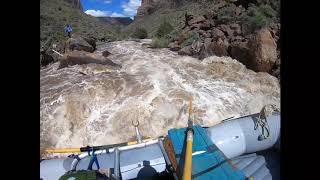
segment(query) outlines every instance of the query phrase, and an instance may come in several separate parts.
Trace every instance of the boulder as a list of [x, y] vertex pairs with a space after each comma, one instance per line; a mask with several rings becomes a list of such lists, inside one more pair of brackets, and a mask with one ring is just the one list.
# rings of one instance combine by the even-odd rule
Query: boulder
[[231, 25], [230, 23], [230, 28], [232, 29], [235, 36], [240, 35], [241, 35], [241, 26], [240, 25], [236, 23], [232, 23]]
[[272, 72], [271, 74], [276, 77], [280, 80], [280, 66], [277, 66]]
[[236, 59], [241, 62], [249, 68], [253, 68], [252, 67], [250, 63], [250, 58], [248, 44], [245, 40], [245, 42], [239, 41], [234, 41], [236, 42], [232, 42], [230, 46], [230, 56], [235, 59]]
[[208, 21], [206, 21], [200, 24], [200, 29], [203, 30], [209, 30], [211, 27], [212, 26], [210, 22]]
[[209, 42], [207, 41], [202, 48], [200, 52], [199, 59], [203, 59], [205, 58], [213, 55], [218, 56], [228, 56], [227, 47], [225, 47], [223, 40], [219, 38], [218, 40], [213, 42]]
[[92, 37], [82, 37], [85, 41], [89, 43], [94, 49], [95, 51], [96, 49], [96, 38]]
[[179, 50], [178, 53], [180, 55], [184, 55], [191, 56], [193, 54], [192, 51], [191, 45], [187, 46], [186, 46]]
[[207, 20], [211, 20], [217, 18], [217, 13], [213, 11], [209, 12], [207, 12], [204, 16]]
[[234, 36], [230, 38], [230, 39], [231, 44], [233, 42], [243, 42], [247, 40], [243, 37], [241, 36]]
[[200, 51], [203, 45], [203, 43], [199, 40], [197, 41], [192, 43], [191, 48], [192, 46], [192, 49], [193, 55], [197, 55]]
[[191, 30], [200, 30], [201, 26], [201, 24], [192, 24], [190, 27]]
[[106, 57], [110, 55], [111, 53], [108, 51], [106, 50], [102, 52], [102, 56]]
[[210, 32], [207, 32], [203, 33], [204, 38], [211, 38], [211, 33]]
[[181, 47], [179, 46], [177, 41], [173, 42], [172, 42], [168, 44], [168, 48], [173, 51], [177, 51], [181, 49]]
[[200, 30], [197, 31], [198, 34], [202, 35], [207, 32], [205, 31], [200, 29]]
[[226, 36], [224, 34], [220, 29], [216, 28], [213, 28], [211, 32], [212, 38], [215, 40], [219, 39], [217, 38], [222, 38]]
[[211, 43], [212, 42], [212, 38], [205, 38], [204, 43], [205, 46]]
[[231, 37], [233, 36], [234, 30], [231, 29], [229, 25], [221, 24], [221, 26], [220, 24], [218, 28], [228, 36]]
[[281, 48], [280, 47], [280, 40], [279, 42], [280, 34], [280, 23], [274, 23], [272, 24], [271, 24], [269, 29], [272, 36], [276, 42], [277, 44], [277, 49]]
[[65, 52], [73, 51], [76, 50], [89, 52], [93, 52], [95, 50], [93, 46], [88, 43], [84, 38], [80, 37], [72, 37], [70, 38], [66, 41]]
[[74, 65], [88, 64], [93, 63], [98, 64], [107, 65], [115, 67], [121, 67], [121, 66], [104, 57], [100, 55], [83, 51], [73, 50], [75, 51], [68, 52], [63, 55], [59, 61], [60, 61], [60, 64], [58, 68], [59, 69]]
[[153, 47], [151, 43], [142, 43], [141, 46], [147, 48], [153, 48]]
[[40, 50], [40, 67], [44, 67], [56, 61], [54, 59], [52, 56], [52, 55], [49, 54], [45, 51], [41, 49]]
[[245, 36], [251, 33], [251, 32], [250, 28], [248, 24], [243, 23], [241, 26], [241, 31], [244, 36]]
[[213, 10], [216, 11], [226, 6], [227, 5], [227, 1], [221, 0], [222, 1], [218, 1], [218, 3], [217, 3], [213, 6]]
[[96, 44], [97, 38], [95, 37], [91, 34], [84, 35], [84, 36], [80, 34], [76, 33], [75, 33], [71, 35], [71, 38], [78, 39], [76, 38], [81, 38], [83, 39], [94, 48], [95, 51], [96, 49]]
[[190, 25], [201, 23], [205, 21], [207, 19], [203, 16], [197, 16], [199, 17], [195, 17], [191, 19], [188, 23]]
[[271, 70], [277, 59], [277, 47], [276, 43], [271, 34], [269, 30], [265, 28], [264, 28], [260, 30], [251, 38], [250, 37], [248, 44], [250, 55], [252, 57], [251, 62], [253, 66], [253, 70], [263, 72], [271, 72]]
[[223, 44], [226, 48], [227, 50], [229, 46], [230, 45], [228, 39], [223, 39]]
[[242, 13], [242, 8], [238, 7], [236, 7], [234, 11], [234, 12], [236, 16], [240, 16]]

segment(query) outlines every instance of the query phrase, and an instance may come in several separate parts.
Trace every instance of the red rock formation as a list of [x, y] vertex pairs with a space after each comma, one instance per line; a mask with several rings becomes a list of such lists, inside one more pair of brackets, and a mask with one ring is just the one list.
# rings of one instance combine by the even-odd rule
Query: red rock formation
[[137, 17], [139, 17], [150, 14], [155, 6], [154, 0], [142, 0], [141, 5], [137, 10]]

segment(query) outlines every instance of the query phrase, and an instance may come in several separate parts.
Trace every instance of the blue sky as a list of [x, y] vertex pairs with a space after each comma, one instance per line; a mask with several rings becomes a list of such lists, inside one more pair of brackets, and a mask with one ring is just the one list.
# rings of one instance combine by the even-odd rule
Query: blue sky
[[122, 17], [129, 17], [133, 18], [136, 14], [137, 7], [138, 8], [141, 4], [141, 0], [81, 0], [83, 7], [85, 13], [94, 16], [99, 17], [103, 16]]

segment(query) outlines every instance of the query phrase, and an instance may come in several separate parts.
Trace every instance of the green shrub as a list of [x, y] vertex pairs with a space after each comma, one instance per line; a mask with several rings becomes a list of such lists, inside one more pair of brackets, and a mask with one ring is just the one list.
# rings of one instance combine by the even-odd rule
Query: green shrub
[[243, 24], [247, 24], [249, 27], [250, 31], [254, 31], [255, 30], [260, 29], [269, 25], [270, 25], [270, 23], [274, 22], [277, 15], [277, 13], [271, 6], [267, 5], [259, 5], [261, 6], [250, 5], [248, 9], [248, 13], [247, 14], [243, 14], [240, 18]]
[[159, 27], [156, 33], [156, 37], [160, 37], [158, 38], [164, 37], [174, 30], [173, 26], [169, 23], [165, 21], [159, 26]]
[[131, 36], [134, 38], [143, 39], [148, 37], [148, 33], [147, 33], [146, 29], [142, 28], [139, 28], [135, 29], [135, 30]]
[[237, 16], [235, 15], [234, 10], [232, 7], [228, 6], [223, 8], [219, 11], [218, 10], [217, 19], [218, 23], [225, 24], [225, 23], [229, 23], [233, 22], [237, 20]]
[[199, 34], [195, 32], [190, 32], [188, 33], [187, 34], [185, 39], [181, 44], [181, 46], [184, 47], [190, 45], [194, 42], [200, 39]]
[[169, 41], [168, 39], [164, 37], [160, 38], [158, 37], [156, 37], [152, 39], [152, 44], [151, 44], [153, 48], [164, 48], [168, 47]]
[[258, 9], [259, 12], [265, 16], [270, 18], [274, 18], [277, 14], [276, 12], [271, 6], [267, 5], [261, 5]]

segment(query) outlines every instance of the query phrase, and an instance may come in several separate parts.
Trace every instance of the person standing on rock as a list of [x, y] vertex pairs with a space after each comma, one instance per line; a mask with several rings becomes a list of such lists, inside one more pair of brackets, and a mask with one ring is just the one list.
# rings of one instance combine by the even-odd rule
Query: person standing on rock
[[65, 29], [66, 34], [67, 33], [69, 38], [71, 38], [72, 27], [68, 24], [67, 25]]

